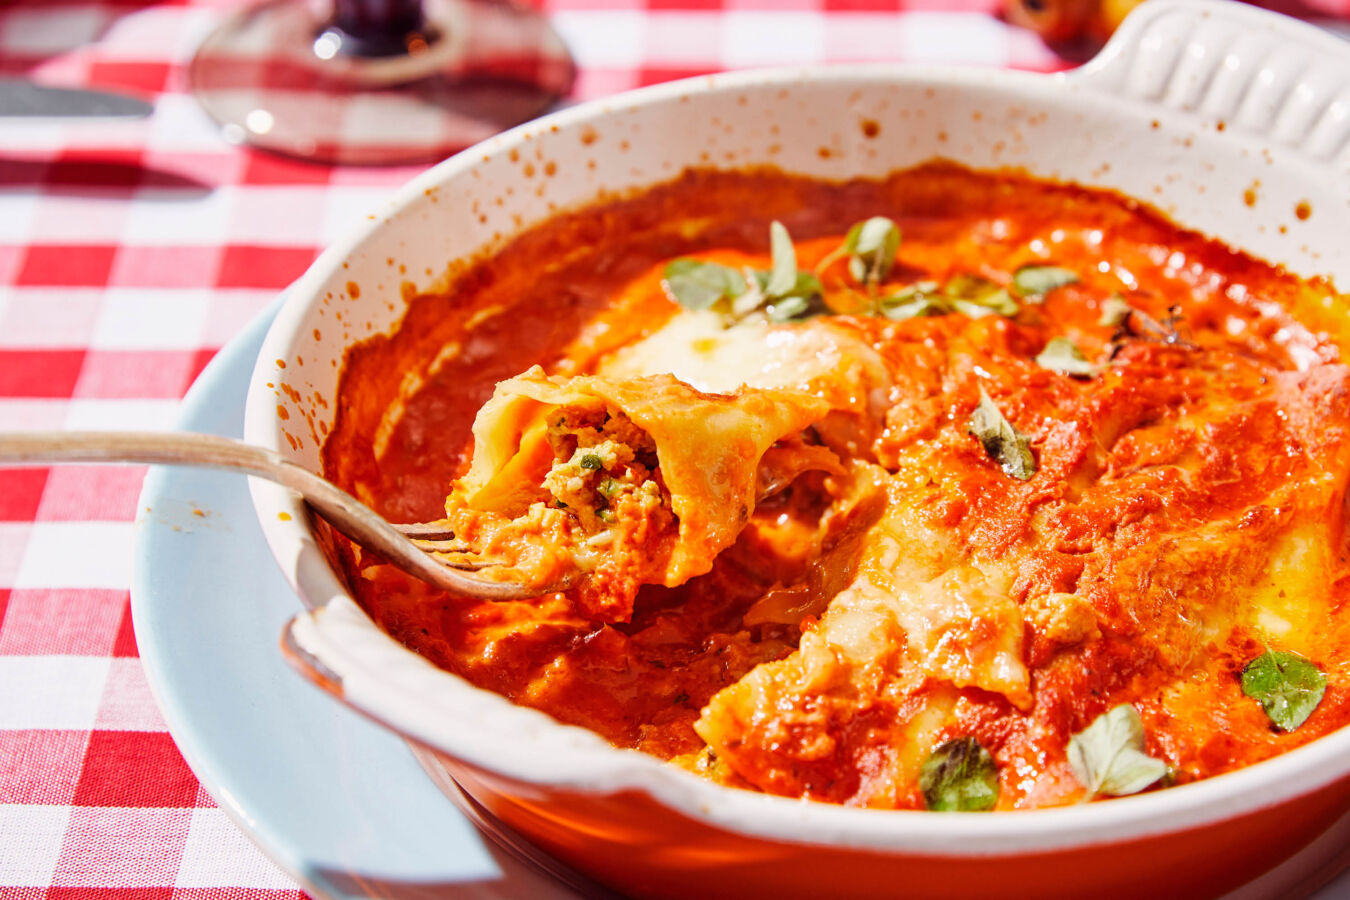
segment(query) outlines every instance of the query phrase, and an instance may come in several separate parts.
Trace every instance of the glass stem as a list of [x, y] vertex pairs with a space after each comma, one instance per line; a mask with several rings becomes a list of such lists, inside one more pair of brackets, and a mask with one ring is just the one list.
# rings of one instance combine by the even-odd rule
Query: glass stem
[[332, 18], [328, 27], [343, 34], [343, 51], [353, 55], [374, 57], [402, 55], [408, 53], [408, 39], [421, 34], [425, 24], [421, 0], [334, 0]]

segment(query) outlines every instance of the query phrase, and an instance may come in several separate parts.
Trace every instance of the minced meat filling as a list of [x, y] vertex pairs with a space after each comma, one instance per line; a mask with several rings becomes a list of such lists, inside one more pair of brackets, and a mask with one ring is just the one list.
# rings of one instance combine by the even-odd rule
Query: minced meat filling
[[548, 505], [567, 511], [575, 517], [587, 539], [594, 542], [596, 535], [615, 522], [615, 508], [630, 495], [642, 500], [644, 505], [658, 505], [662, 503], [659, 487], [655, 481], [656, 457], [655, 446], [650, 437], [622, 414], [597, 412], [570, 407], [560, 410], [549, 425], [548, 438], [555, 455], [555, 462], [543, 480], [543, 486], [551, 498]]

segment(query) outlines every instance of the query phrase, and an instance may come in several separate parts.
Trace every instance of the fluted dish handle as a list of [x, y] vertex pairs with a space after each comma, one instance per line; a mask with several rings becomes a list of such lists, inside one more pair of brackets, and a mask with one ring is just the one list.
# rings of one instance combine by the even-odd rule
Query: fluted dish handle
[[1065, 79], [1121, 98], [1138, 101], [1189, 115], [1213, 126], [1258, 136], [1287, 147], [1311, 161], [1350, 166], [1350, 44], [1309, 24], [1240, 3], [1223, 0], [1149, 0], [1129, 15], [1099, 55]]

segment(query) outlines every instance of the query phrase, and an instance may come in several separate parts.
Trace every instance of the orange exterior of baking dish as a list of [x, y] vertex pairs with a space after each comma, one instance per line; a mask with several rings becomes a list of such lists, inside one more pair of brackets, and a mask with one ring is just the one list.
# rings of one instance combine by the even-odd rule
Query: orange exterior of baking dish
[[1205, 826], [1131, 840], [1015, 856], [962, 855], [958, 846], [951, 857], [886, 853], [823, 844], [801, 845], [742, 835], [682, 816], [638, 791], [594, 795], [514, 782], [438, 755], [437, 759], [460, 787], [491, 814], [547, 852], [607, 886], [635, 898], [662, 900], [772, 898], [776, 900], [818, 900], [823, 897], [922, 900], [975, 900], [1006, 898], [1122, 900], [1199, 900], [1221, 896], [1262, 875], [1308, 845], [1350, 807], [1350, 777], [1281, 804]]

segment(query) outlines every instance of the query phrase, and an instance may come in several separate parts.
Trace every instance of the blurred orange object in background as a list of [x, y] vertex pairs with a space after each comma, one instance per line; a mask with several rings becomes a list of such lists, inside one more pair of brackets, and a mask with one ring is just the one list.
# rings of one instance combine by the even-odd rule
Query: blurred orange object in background
[[1010, 22], [1034, 30], [1049, 42], [1062, 42], [1085, 36], [1103, 40], [1111, 34], [1129, 12], [1143, 0], [1007, 0], [1006, 15]]

